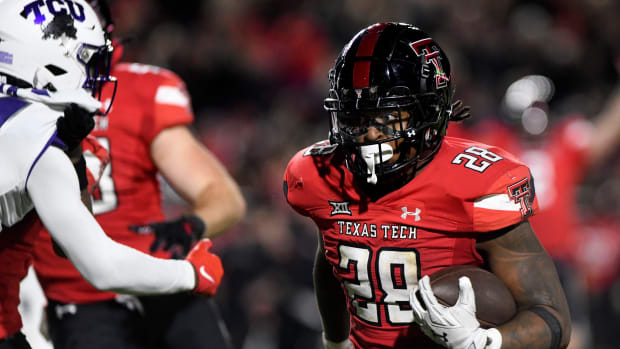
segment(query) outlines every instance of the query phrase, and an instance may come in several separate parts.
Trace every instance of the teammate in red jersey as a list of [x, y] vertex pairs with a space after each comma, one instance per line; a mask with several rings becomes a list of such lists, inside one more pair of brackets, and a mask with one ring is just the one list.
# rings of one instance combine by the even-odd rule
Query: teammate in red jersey
[[[502, 149], [467, 140], [444, 137], [449, 120], [461, 117], [453, 108], [449, 59], [435, 41], [418, 28], [403, 23], [379, 23], [362, 30], [346, 45], [329, 74], [331, 89], [324, 105], [331, 115], [330, 139], [302, 150], [291, 159], [284, 176], [284, 188], [287, 201], [300, 214], [310, 217], [320, 230], [314, 271], [315, 289], [323, 326], [323, 341], [326, 348], [536, 348], [559, 348], [567, 345], [570, 337], [570, 317], [565, 297], [552, 262], [529, 225], [528, 219], [538, 211], [533, 179], [528, 168]], [[433, 304], [428, 275], [447, 266], [463, 264], [485, 266], [507, 284], [518, 304], [519, 313], [509, 322], [493, 329], [481, 329], [473, 311], [460, 304], [450, 307]], [[469, 280], [463, 277], [460, 287], [464, 296], [473, 297]], [[424, 304], [409, 295], [420, 288]]]
[[[93, 213], [108, 235], [118, 242], [160, 258], [183, 258], [200, 238], [216, 236], [240, 220], [244, 214], [245, 204], [237, 185], [217, 159], [194, 138], [187, 126], [193, 121], [190, 99], [183, 82], [176, 74], [162, 68], [134, 63], [118, 63], [113, 66], [112, 74], [119, 80], [113, 107], [107, 117], [97, 118], [95, 128], [92, 133], [109, 152], [110, 160], [93, 192]], [[48, 302], [46, 315], [54, 348], [229, 348], [230, 340], [213, 300], [187, 294], [170, 296], [129, 298], [115, 293], [99, 291], [90, 285], [67, 260], [55, 254], [48, 232], [42, 232], [35, 252], [34, 267]], [[180, 217], [166, 221], [162, 209], [162, 194], [157, 176], [160, 172], [174, 189], [189, 202], [192, 211]], [[94, 174], [98, 173], [100, 159], [85, 152], [88, 166]], [[112, 85], [104, 87], [103, 98], [109, 98], [114, 91]]]

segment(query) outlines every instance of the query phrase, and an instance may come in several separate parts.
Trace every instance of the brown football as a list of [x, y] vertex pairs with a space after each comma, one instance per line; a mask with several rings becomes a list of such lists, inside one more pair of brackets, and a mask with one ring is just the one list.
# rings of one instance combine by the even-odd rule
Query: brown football
[[476, 302], [476, 316], [483, 328], [489, 328], [496, 327], [508, 321], [514, 317], [516, 313], [516, 303], [511, 293], [502, 281], [492, 273], [480, 267], [460, 265], [456, 266], [447, 267], [431, 275], [430, 280], [431, 287], [435, 296], [440, 303], [447, 306], [455, 305], [459, 292], [458, 279], [462, 276], [468, 276], [471, 282], [474, 290]]

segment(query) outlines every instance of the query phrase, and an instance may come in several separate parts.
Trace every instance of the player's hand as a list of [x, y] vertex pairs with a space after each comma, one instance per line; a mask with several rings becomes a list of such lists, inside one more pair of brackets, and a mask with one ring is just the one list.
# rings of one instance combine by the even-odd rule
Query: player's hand
[[202, 239], [193, 248], [185, 259], [193, 265], [196, 275], [196, 285], [192, 292], [210, 296], [214, 295], [219, 286], [224, 272], [220, 258], [209, 251], [209, 250], [212, 245], [211, 239]]
[[70, 151], [76, 148], [87, 135], [91, 132], [95, 125], [94, 118], [93, 120], [94, 113], [86, 110], [76, 104], [72, 103], [67, 106], [64, 110], [64, 116], [60, 117], [56, 122], [57, 130], [57, 136], [64, 142], [68, 149], [66, 150]]
[[[468, 277], [459, 278], [459, 296], [454, 306], [448, 307], [441, 305], [435, 297], [430, 285], [430, 280], [428, 276], [424, 276], [419, 282], [418, 287], [412, 291], [410, 300], [416, 322], [421, 328], [424, 333], [440, 344], [451, 349], [496, 349], [501, 347], [501, 335], [497, 329], [482, 329], [476, 317], [476, 308], [474, 290]], [[415, 294], [418, 288], [422, 303]]]
[[322, 341], [324, 348], [325, 349], [354, 349], [354, 347], [352, 343], [348, 338], [343, 341], [339, 342], [334, 342], [327, 339], [324, 332], [322, 334]]
[[171, 258], [178, 259], [182, 259], [189, 252], [192, 247], [203, 235], [206, 229], [205, 223], [198, 217], [194, 215], [186, 215], [171, 221], [157, 222], [145, 225], [134, 225], [129, 227], [130, 230], [140, 234], [151, 234], [155, 235], [155, 239], [150, 247], [150, 252], [153, 253], [159, 250], [171, 252]]
[[471, 115], [471, 107], [463, 104], [462, 100], [458, 100], [453, 103], [452, 104], [452, 111], [450, 115], [450, 121], [454, 121], [456, 122], [464, 120], [470, 117]]

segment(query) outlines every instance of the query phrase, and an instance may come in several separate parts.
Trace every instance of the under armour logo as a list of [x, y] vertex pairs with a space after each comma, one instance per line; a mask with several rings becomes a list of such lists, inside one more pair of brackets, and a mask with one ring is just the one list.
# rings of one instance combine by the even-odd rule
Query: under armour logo
[[406, 206], [405, 206], [401, 208], [403, 212], [400, 217], [404, 220], [406, 220], [407, 216], [413, 216], [415, 217], [414, 221], [418, 222], [421, 218], [420, 217], [421, 209], [417, 208], [416, 207], [415, 212], [410, 212], [408, 211]]
[[332, 216], [340, 214], [350, 215], [351, 217], [352, 213], [349, 208], [349, 202], [343, 202], [329, 201], [329, 203], [333, 208], [331, 215]]
[[411, 129], [407, 131], [406, 134], [408, 138], [413, 138], [416, 134], [415, 130]]
[[448, 343], [449, 339], [448, 341], [447, 333], [443, 331], [441, 335], [431, 329], [430, 328], [431, 333], [437, 338], [441, 340], [445, 343]]

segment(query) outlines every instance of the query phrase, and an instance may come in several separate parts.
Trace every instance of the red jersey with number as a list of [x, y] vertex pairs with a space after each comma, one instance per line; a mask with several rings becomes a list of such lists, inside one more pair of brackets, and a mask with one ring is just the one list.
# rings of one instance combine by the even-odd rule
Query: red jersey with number
[[401, 188], [371, 202], [358, 188], [340, 153], [327, 143], [319, 143], [296, 154], [290, 162], [284, 176], [287, 201], [300, 214], [310, 217], [317, 225], [323, 238], [326, 256], [347, 297], [349, 311], [351, 315], [351, 331], [350, 338], [357, 348], [392, 348], [437, 347], [414, 324], [412, 311], [409, 304], [409, 293], [421, 277], [452, 265], [481, 265], [484, 261], [475, 248], [476, 238], [483, 234], [518, 223], [535, 213], [538, 206], [529, 169], [502, 149], [462, 139], [446, 137], [434, 159], [412, 180]]
[[[150, 156], [150, 144], [162, 130], [173, 126], [190, 124], [193, 120], [189, 96], [181, 79], [170, 71], [157, 67], [139, 64], [122, 63], [115, 66], [112, 74], [118, 78], [118, 88], [110, 113], [105, 117], [96, 118], [96, 127], [92, 133], [109, 152], [111, 161], [101, 174], [98, 186], [93, 193], [93, 210], [96, 218], [106, 233], [114, 240], [147, 253], [154, 239], [154, 235], [141, 235], [127, 229], [131, 225], [141, 225], [164, 220], [161, 204], [161, 192], [156, 168]], [[34, 267], [45, 294], [50, 299], [65, 303], [86, 303], [114, 298], [115, 294], [97, 290], [84, 280], [72, 264], [66, 259], [57, 256], [53, 251], [49, 233], [42, 231], [35, 252]], [[85, 156], [89, 170], [96, 176], [99, 172], [99, 159], [87, 152]], [[108, 104], [113, 90], [112, 85], [106, 85], [103, 92]], [[165, 258], [170, 257], [168, 252], [158, 251], [155, 256]]]
[[578, 233], [581, 215], [577, 203], [577, 191], [587, 169], [587, 151], [591, 135], [591, 125], [582, 117], [570, 117], [550, 130], [549, 134], [537, 142], [528, 142], [520, 137], [518, 133], [496, 121], [487, 121], [470, 130], [457, 126], [451, 126], [447, 133], [451, 135], [464, 135], [468, 138], [497, 145], [511, 152], [529, 166], [535, 179], [540, 209], [539, 214], [531, 219], [532, 226], [544, 247], [553, 258], [573, 259], [578, 246]]

